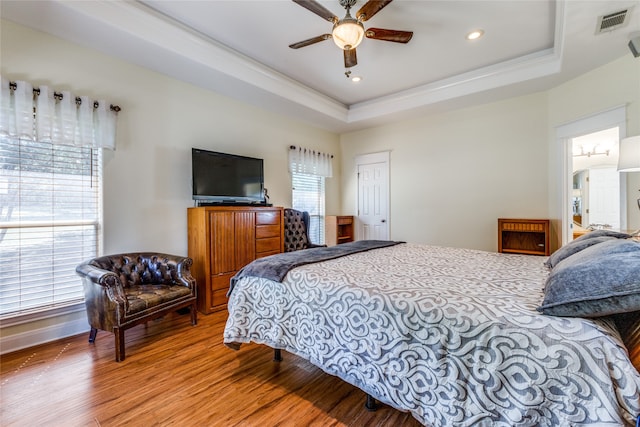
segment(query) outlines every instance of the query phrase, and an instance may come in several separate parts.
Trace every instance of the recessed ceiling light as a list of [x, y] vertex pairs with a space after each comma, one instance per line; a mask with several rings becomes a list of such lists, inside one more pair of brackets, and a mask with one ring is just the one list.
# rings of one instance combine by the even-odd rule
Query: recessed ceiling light
[[479, 29], [477, 30], [475, 30], [467, 34], [466, 39], [469, 40], [475, 40], [483, 36], [484, 32], [483, 30]]
[[351, 78], [352, 82], [357, 83], [361, 81], [362, 79], [362, 77], [360, 76], [354, 76]]

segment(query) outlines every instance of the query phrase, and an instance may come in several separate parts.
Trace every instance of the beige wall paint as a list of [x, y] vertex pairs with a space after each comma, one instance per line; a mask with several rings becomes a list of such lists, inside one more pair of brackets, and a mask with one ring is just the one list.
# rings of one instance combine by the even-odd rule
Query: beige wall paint
[[545, 218], [547, 214], [547, 137], [546, 94], [538, 93], [501, 102], [479, 106], [342, 135], [341, 139], [343, 158], [343, 210], [347, 213], [355, 213], [356, 192], [355, 157], [360, 154], [390, 150], [390, 235], [392, 239], [439, 245], [474, 248], [493, 251], [497, 250], [497, 217], [514, 217]]
[[[186, 254], [186, 208], [192, 205], [190, 194], [190, 150], [191, 146], [265, 158], [266, 180], [274, 205], [290, 206], [290, 180], [286, 167], [286, 149], [291, 143], [334, 153], [334, 178], [327, 180], [327, 213], [355, 214], [355, 175], [353, 162], [356, 155], [389, 150], [391, 159], [391, 187], [390, 232], [393, 239], [461, 247], [497, 250], [497, 217], [525, 217], [560, 218], [558, 151], [555, 142], [554, 127], [625, 103], [628, 107], [628, 134], [640, 134], [640, 61], [628, 55], [550, 91], [355, 132], [340, 136], [235, 101], [102, 54], [2, 20], [0, 72], [5, 76], [110, 100], [124, 108], [119, 119], [117, 151], [105, 153], [105, 252], [151, 249]], [[70, 324], [82, 319], [82, 312], [0, 330], [3, 337]], [[633, 178], [629, 185], [640, 188], [640, 178]]]
[[[549, 105], [548, 109], [549, 123], [549, 203], [549, 215], [554, 221], [555, 227], [560, 230], [562, 214], [562, 167], [561, 163], [562, 149], [556, 140], [555, 129], [561, 125], [621, 106], [626, 106], [626, 126], [627, 136], [640, 135], [640, 59], [635, 58], [629, 53], [621, 58], [574, 79], [549, 91]], [[640, 212], [636, 200], [640, 195], [640, 172], [626, 173], [627, 183], [627, 215], [628, 229], [640, 229]]]
[[180, 254], [187, 254], [186, 208], [194, 205], [191, 199], [191, 147], [263, 158], [265, 162], [265, 184], [275, 206], [291, 206], [290, 175], [287, 168], [288, 145], [295, 144], [332, 153], [335, 157], [334, 178], [327, 180], [327, 210], [337, 210], [340, 206], [340, 163], [339, 140], [338, 135], [239, 102], [102, 54], [3, 20], [2, 25], [2, 75], [14, 80], [19, 79], [108, 100], [124, 109], [118, 116], [117, 151], [104, 151], [104, 252], [111, 253], [141, 250], [152, 250]]
[[[47, 85], [53, 88], [107, 100], [123, 107], [118, 119], [117, 150], [104, 152], [104, 253], [147, 250], [187, 255], [186, 209], [194, 204], [191, 199], [191, 148], [195, 147], [263, 158], [265, 163], [265, 184], [275, 206], [291, 206], [291, 181], [287, 167], [288, 146], [294, 144], [334, 154], [334, 177], [326, 181], [326, 211], [338, 211], [340, 207], [340, 152], [338, 135], [234, 100], [62, 40], [4, 20], [1, 27], [1, 74], [12, 80], [26, 80], [36, 85]], [[34, 329], [51, 328], [54, 323], [69, 322], [69, 318], [56, 317], [35, 323], [2, 329], [3, 340], [9, 335]], [[85, 314], [80, 312], [74, 315], [79, 319]]]
[[[561, 151], [555, 139], [555, 127], [621, 105], [627, 105], [627, 135], [640, 135], [640, 61], [628, 55], [546, 92], [479, 106], [363, 130], [341, 135], [343, 170], [343, 214], [356, 213], [356, 180], [354, 160], [357, 155], [381, 151], [390, 151], [390, 238], [422, 243], [492, 250], [497, 250], [497, 217], [548, 218], [552, 220], [552, 250], [559, 246], [561, 221]], [[634, 201], [640, 196], [640, 173], [630, 173], [627, 178], [629, 197], [628, 216], [629, 228], [640, 229], [640, 213]]]

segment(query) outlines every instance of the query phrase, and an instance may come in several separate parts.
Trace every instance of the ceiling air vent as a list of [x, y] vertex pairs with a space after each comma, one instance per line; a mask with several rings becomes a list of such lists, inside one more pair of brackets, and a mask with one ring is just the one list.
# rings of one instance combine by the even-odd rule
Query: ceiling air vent
[[598, 34], [612, 31], [621, 27], [627, 24], [628, 18], [627, 20], [629, 9], [624, 10], [613, 13], [607, 15], [601, 16], [598, 19], [596, 30], [596, 34]]

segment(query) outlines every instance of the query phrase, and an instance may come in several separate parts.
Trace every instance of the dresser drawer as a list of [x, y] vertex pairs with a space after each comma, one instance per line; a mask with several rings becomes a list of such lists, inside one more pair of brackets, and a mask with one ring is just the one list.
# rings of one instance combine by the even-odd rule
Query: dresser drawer
[[256, 254], [261, 254], [265, 252], [280, 251], [281, 244], [281, 240], [279, 236], [277, 237], [266, 238], [260, 239], [256, 239]]
[[280, 214], [282, 212], [274, 210], [272, 211], [264, 211], [256, 212], [256, 225], [276, 225], [280, 224], [281, 217]]
[[225, 274], [213, 275], [211, 279], [211, 287], [212, 291], [216, 291], [224, 289], [228, 289], [230, 284], [230, 279], [234, 276], [236, 272], [226, 273]]
[[225, 289], [216, 290], [212, 292], [212, 306], [215, 307], [226, 305], [228, 301], [227, 293], [228, 293], [229, 288], [225, 288]]
[[256, 238], [259, 239], [274, 237], [280, 237], [281, 229], [279, 224], [275, 225], [256, 225]]

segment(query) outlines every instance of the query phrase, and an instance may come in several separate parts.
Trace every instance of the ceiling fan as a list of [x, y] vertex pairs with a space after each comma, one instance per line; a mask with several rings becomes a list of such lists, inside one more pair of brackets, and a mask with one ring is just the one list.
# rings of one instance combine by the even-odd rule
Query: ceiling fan
[[406, 31], [372, 28], [365, 30], [362, 23], [371, 18], [393, 0], [368, 0], [358, 11], [354, 19], [350, 14], [350, 9], [356, 4], [357, 0], [339, 0], [340, 5], [346, 9], [346, 14], [344, 18], [340, 19], [315, 0], [292, 0], [296, 3], [323, 18], [333, 23], [332, 32], [318, 36], [289, 45], [293, 50], [329, 39], [333, 39], [337, 46], [343, 49], [345, 69], [357, 65], [356, 48], [364, 37], [372, 39], [402, 43], [408, 43], [414, 34], [410, 31]]

